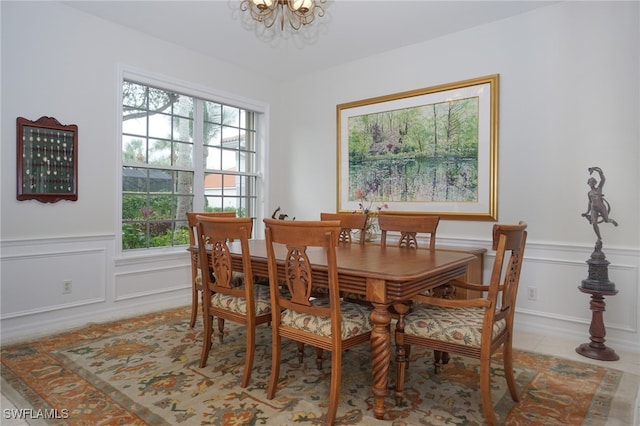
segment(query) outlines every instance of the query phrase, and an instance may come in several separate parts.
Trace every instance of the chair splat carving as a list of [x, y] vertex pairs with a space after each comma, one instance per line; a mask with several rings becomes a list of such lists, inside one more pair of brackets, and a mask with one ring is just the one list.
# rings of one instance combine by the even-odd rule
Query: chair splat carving
[[226, 240], [218, 240], [208, 243], [212, 246], [211, 255], [211, 261], [213, 273], [216, 278], [216, 284], [223, 287], [231, 288], [232, 274], [231, 259]]
[[288, 252], [286, 258], [285, 269], [285, 273], [287, 277], [286, 281], [288, 289], [291, 294], [291, 302], [306, 306], [310, 306], [310, 301], [312, 286], [312, 276], [310, 264], [305, 247], [297, 246], [288, 246]]

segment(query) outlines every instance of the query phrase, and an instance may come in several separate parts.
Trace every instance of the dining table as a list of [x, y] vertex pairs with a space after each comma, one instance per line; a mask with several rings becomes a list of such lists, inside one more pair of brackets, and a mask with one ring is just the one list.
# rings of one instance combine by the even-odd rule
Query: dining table
[[[392, 348], [392, 342], [390, 328], [391, 318], [390, 307], [399, 303], [410, 301], [413, 296], [467, 274], [468, 266], [478, 258], [472, 254], [458, 251], [418, 249], [418, 250], [370, 244], [340, 244], [336, 248], [339, 287], [341, 291], [364, 295], [367, 301], [371, 302], [373, 309], [370, 317], [374, 325], [371, 335], [370, 345], [372, 357], [372, 391], [374, 398], [373, 415], [378, 419], [385, 419], [385, 400], [388, 390], [388, 377]], [[254, 277], [269, 278], [266, 241], [262, 239], [251, 239], [249, 243], [252, 271]], [[314, 285], [319, 287], [326, 286], [326, 256], [322, 249], [310, 248], [307, 253], [312, 266]], [[229, 249], [232, 254], [232, 269], [242, 270], [241, 249], [239, 241], [229, 243]], [[285, 245], [275, 244], [274, 246], [280, 277], [284, 278], [284, 266], [277, 260], [285, 258], [287, 251]]]

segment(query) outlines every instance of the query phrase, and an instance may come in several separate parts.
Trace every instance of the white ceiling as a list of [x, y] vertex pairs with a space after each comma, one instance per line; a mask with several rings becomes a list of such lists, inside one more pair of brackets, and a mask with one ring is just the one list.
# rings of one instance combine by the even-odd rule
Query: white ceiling
[[268, 32], [251, 20], [248, 13], [239, 11], [240, 0], [162, 1], [64, 1], [68, 6], [173, 43], [194, 51], [232, 63], [279, 80], [284, 80], [306, 73], [328, 68], [385, 51], [417, 43], [506, 18], [557, 2], [555, 1], [484, 1], [376, 0], [328, 0], [325, 6], [325, 16], [317, 19], [314, 24], [294, 33], [282, 32], [276, 24]]

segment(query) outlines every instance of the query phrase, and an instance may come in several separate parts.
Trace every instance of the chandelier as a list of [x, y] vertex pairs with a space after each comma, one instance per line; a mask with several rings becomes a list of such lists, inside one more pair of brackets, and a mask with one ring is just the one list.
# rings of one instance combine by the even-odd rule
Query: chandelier
[[284, 31], [285, 21], [295, 30], [299, 30], [302, 26], [310, 24], [314, 21], [316, 15], [320, 17], [324, 16], [324, 10], [322, 6], [327, 0], [241, 0], [240, 8], [243, 12], [249, 10], [253, 19], [264, 24], [266, 28], [271, 28], [277, 20], [280, 25], [280, 29]]

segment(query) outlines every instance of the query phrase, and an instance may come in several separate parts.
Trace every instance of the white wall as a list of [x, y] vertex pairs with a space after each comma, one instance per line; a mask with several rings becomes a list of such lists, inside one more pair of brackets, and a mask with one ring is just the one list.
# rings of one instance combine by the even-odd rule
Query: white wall
[[[304, 77], [305, 96], [299, 96], [300, 81], [292, 81], [287, 85], [290, 103], [286, 119], [289, 128], [281, 151], [290, 167], [273, 172], [289, 175], [289, 168], [300, 171], [280, 204], [300, 217], [314, 217], [320, 209], [336, 209], [336, 192], [325, 189], [336, 187], [336, 104], [500, 73], [498, 220], [508, 222], [526, 218], [534, 241], [593, 244], [595, 235], [581, 214], [587, 207], [587, 168], [594, 165], [602, 167], [607, 178], [605, 193], [621, 226], [602, 225], [605, 247], [639, 248], [640, 238], [640, 177], [638, 164], [640, 160], [639, 93], [639, 4], [632, 2], [566, 2], [428, 42], [409, 46]], [[445, 221], [437, 231], [442, 236], [486, 238], [493, 223]], [[299, 197], [303, 189], [316, 195], [309, 199]], [[291, 140], [298, 142], [293, 147], [286, 143]]]
[[[90, 16], [56, 2], [23, 2], [1, 1], [2, 54], [1, 205], [1, 298], [2, 340], [16, 339], [81, 325], [89, 321], [98, 321], [190, 303], [190, 264], [186, 251], [174, 254], [162, 254], [149, 258], [116, 258], [115, 235], [120, 232], [117, 177], [120, 172], [116, 166], [121, 144], [116, 128], [122, 108], [117, 103], [117, 94], [121, 89], [118, 78], [118, 68], [123, 66], [186, 82], [223, 94], [229, 93], [267, 105], [274, 94], [273, 85], [252, 73]], [[79, 196], [77, 202], [40, 203], [36, 201], [17, 201], [15, 195], [16, 119], [19, 115], [34, 120], [42, 116], [52, 116], [64, 124], [77, 124], [79, 129]], [[72, 294], [61, 294], [64, 280], [73, 280]]]
[[[579, 215], [587, 209], [588, 166], [601, 166], [606, 176], [605, 195], [620, 226], [601, 224], [605, 253], [610, 263], [609, 277], [620, 293], [606, 299], [607, 342], [640, 350], [639, 318], [640, 192], [640, 33], [640, 5], [636, 2], [564, 2], [495, 23], [359, 60], [304, 77], [304, 81], [291, 81], [285, 87], [291, 106], [286, 110], [287, 132], [276, 155], [283, 160], [280, 168], [274, 168], [271, 177], [289, 190], [271, 196], [290, 214], [302, 218], [315, 218], [318, 212], [336, 209], [336, 108], [338, 104], [492, 74], [500, 73], [498, 201], [498, 222], [528, 221], [529, 229], [528, 251], [521, 286], [538, 287], [538, 301], [528, 301], [521, 291], [517, 326], [536, 329], [545, 333], [588, 337], [589, 297], [576, 289], [587, 275], [587, 264], [596, 238], [591, 226]], [[438, 231], [439, 242], [488, 246], [492, 222], [442, 221]], [[300, 98], [298, 88], [305, 83], [305, 96]]]
[[[117, 197], [116, 176], [121, 172], [113, 165], [120, 149], [120, 136], [115, 132], [122, 109], [117, 103], [119, 64], [221, 91], [266, 102], [274, 96], [272, 85], [254, 74], [110, 23], [54, 2], [3, 2], [2, 7], [2, 193], [2, 239], [51, 236], [84, 235], [88, 233], [113, 233], [118, 227], [114, 201]], [[36, 202], [19, 202], [15, 200], [15, 138], [15, 119], [19, 116], [36, 119], [44, 115], [53, 116], [64, 124], [77, 124], [79, 128], [79, 198], [77, 202], [62, 202], [52, 206]], [[40, 220], [44, 213], [48, 220]]]
[[[85, 323], [188, 302], [189, 272], [186, 253], [149, 259], [115, 259], [114, 236], [119, 227], [115, 210], [118, 142], [115, 129], [119, 110], [116, 100], [118, 64], [124, 64], [268, 103], [271, 111], [270, 190], [267, 213], [279, 205], [287, 213], [300, 219], [316, 218], [319, 211], [336, 210], [336, 104], [497, 73], [500, 77], [500, 100], [498, 213], [500, 222], [528, 221], [529, 241], [521, 286], [538, 288], [538, 301], [519, 300], [518, 327], [545, 333], [588, 337], [588, 297], [576, 289], [587, 273], [585, 261], [591, 253], [596, 236], [580, 214], [586, 209], [587, 166], [601, 166], [607, 177], [605, 193], [621, 226], [602, 225], [605, 252], [610, 262], [609, 276], [621, 293], [607, 299], [607, 340], [612, 346], [640, 352], [639, 324], [640, 194], [638, 165], [640, 161], [640, 45], [640, 4], [633, 2], [565, 2], [481, 27], [371, 57], [304, 77], [305, 97], [299, 97], [299, 80], [278, 86], [239, 69], [91, 17], [57, 3], [1, 2], [2, 38], [1, 254], [2, 341], [35, 335]], [[80, 145], [79, 200], [51, 205], [15, 201], [15, 117], [37, 118], [43, 115], [53, 116], [63, 123], [79, 124]], [[444, 243], [488, 247], [491, 222], [443, 221], [438, 236]], [[65, 300], [56, 290], [70, 273], [78, 290]], [[102, 267], [77, 267], [87, 259]], [[32, 265], [34, 270], [22, 274], [24, 265]]]

